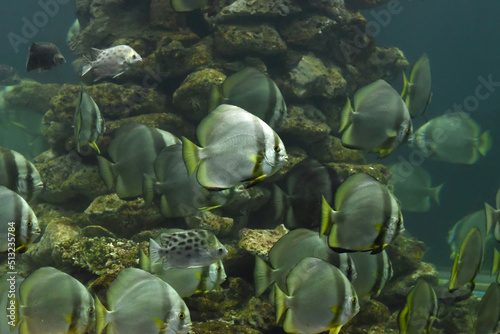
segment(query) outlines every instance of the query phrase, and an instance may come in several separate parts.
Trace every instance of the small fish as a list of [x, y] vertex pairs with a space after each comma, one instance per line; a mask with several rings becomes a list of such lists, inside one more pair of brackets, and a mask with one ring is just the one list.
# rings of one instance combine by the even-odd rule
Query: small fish
[[404, 230], [403, 219], [397, 200], [389, 189], [368, 174], [359, 173], [351, 176], [344, 181], [337, 190], [334, 203], [337, 210], [333, 210], [323, 197], [322, 220], [320, 234], [325, 234], [331, 225], [329, 244], [335, 251], [369, 251], [376, 253], [381, 251], [400, 233]]
[[99, 108], [93, 99], [86, 91], [82, 84], [74, 116], [74, 134], [78, 152], [81, 152], [81, 148], [86, 145], [89, 145], [100, 154], [100, 151], [96, 143], [97, 139], [105, 132], [105, 124], [100, 112]]
[[474, 164], [478, 160], [480, 156], [486, 156], [492, 145], [492, 139], [488, 131], [481, 134], [479, 125], [465, 112], [453, 112], [433, 119], [421, 126], [414, 134], [409, 144], [420, 151], [424, 156], [434, 160], [459, 164]]
[[19, 332], [32, 334], [65, 333], [84, 334], [94, 330], [95, 320], [95, 310], [94, 300], [83, 284], [71, 276], [63, 272], [51, 267], [43, 267], [35, 271], [24, 280], [20, 287], [19, 325]]
[[211, 111], [221, 104], [235, 105], [253, 114], [261, 119], [265, 122], [272, 128], [276, 128], [286, 116], [287, 108], [283, 97], [279, 89], [272, 79], [265, 74], [252, 67], [248, 67], [228, 77], [222, 85], [222, 92], [214, 87], [210, 98], [209, 106], [209, 111]]
[[29, 54], [26, 66], [28, 72], [32, 70], [37, 70], [41, 71], [48, 70], [54, 67], [67, 62], [55, 44], [48, 42], [39, 42], [37, 43], [32, 43], [32, 44], [29, 50]]
[[376, 254], [372, 254], [364, 252], [354, 252], [349, 254], [356, 268], [357, 274], [356, 280], [352, 281], [353, 284], [359, 297], [369, 296], [373, 298], [377, 297], [381, 292], [387, 281], [391, 279], [393, 275], [393, 268], [387, 253], [384, 249], [382, 252]]
[[16, 85], [20, 83], [21, 81], [17, 73], [14, 68], [8, 65], [0, 64], [0, 86], [7, 86]]
[[286, 175], [286, 192], [290, 205], [285, 220], [285, 225], [289, 228], [295, 228], [299, 227], [312, 228], [318, 227], [321, 221], [321, 213], [322, 195], [329, 202], [333, 200], [333, 195], [341, 183], [340, 177], [336, 172], [331, 170], [326, 166], [314, 159], [306, 158], [294, 166]]
[[119, 76], [142, 60], [141, 56], [133, 49], [127, 45], [120, 45], [101, 50], [93, 48], [92, 49], [93, 54], [96, 59], [93, 61], [87, 59], [88, 63], [82, 67], [82, 77], [92, 69], [94, 77], [94, 82], [107, 77], [115, 78]]
[[214, 234], [205, 230], [188, 230], [169, 233], [161, 233], [161, 245], [154, 240], [150, 238], [150, 256], [152, 265], [161, 260], [163, 264], [163, 269], [178, 268], [191, 268], [207, 266], [222, 258], [227, 254], [227, 250], [220, 242]]
[[322, 259], [308, 257], [303, 259], [291, 270], [286, 279], [288, 294], [283, 293], [278, 286], [275, 290], [276, 319], [278, 323], [284, 317], [283, 330], [288, 333], [314, 334], [326, 331], [337, 334], [343, 326], [359, 312], [358, 298], [354, 287], [340, 270]]
[[489, 205], [490, 204], [485, 203], [486, 225], [487, 226], [486, 233], [487, 234], [492, 231], [495, 238], [500, 243], [500, 188], [497, 192], [495, 206], [496, 204], [496, 209]]
[[409, 171], [405, 169], [406, 165], [403, 163], [397, 163], [389, 166], [392, 177], [389, 182], [393, 187], [394, 194], [401, 204], [401, 209], [404, 211], [417, 212], [428, 212], [431, 206], [431, 199], [439, 204], [439, 195], [442, 188], [443, 184], [435, 187], [431, 187], [431, 176], [426, 170], [419, 166], [411, 166], [411, 170]]
[[426, 53], [423, 53], [411, 68], [410, 77], [409, 81], [403, 72], [404, 80], [404, 87], [401, 95], [405, 102], [412, 118], [415, 118], [425, 113], [426, 109], [430, 102], [432, 94], [431, 89], [431, 72], [429, 59]]
[[74, 20], [67, 33], [66, 42], [69, 45], [71, 42], [74, 36], [78, 35], [80, 32], [80, 28], [81, 30], [80, 24], [78, 18]]
[[353, 99], [354, 105], [352, 105], [349, 97], [341, 115], [341, 124], [339, 132], [343, 132], [342, 137], [342, 144], [349, 148], [360, 149], [379, 154], [379, 158], [385, 157], [398, 147], [407, 141], [412, 131], [412, 124], [410, 115], [406, 105], [397, 92], [385, 81], [380, 79], [360, 89], [356, 92]]
[[191, 321], [189, 309], [176, 291], [168, 284], [159, 278], [143, 270], [136, 268], [127, 268], [121, 270], [118, 276], [110, 285], [107, 291], [106, 297], [109, 310], [105, 308], [98, 297], [96, 297], [97, 323], [95, 333], [99, 334], [108, 326], [107, 334], [165, 333], [167, 334], [188, 333], [191, 327]]
[[194, 294], [206, 292], [210, 291], [216, 288], [226, 280], [226, 275], [222, 261], [219, 260], [207, 266], [192, 268], [173, 268], [165, 270], [161, 262], [156, 262], [155, 264], [151, 264], [149, 259], [141, 249], [141, 259], [140, 261], [142, 269], [150, 272], [172, 286], [182, 298], [188, 297]]
[[330, 249], [327, 243], [326, 237], [320, 237], [316, 231], [300, 228], [289, 232], [278, 240], [271, 249], [268, 255], [271, 266], [258, 256], [256, 258], [254, 273], [255, 290], [257, 296], [261, 295], [272, 283], [276, 282], [281, 291], [288, 293], [286, 282], [287, 275], [295, 266], [298, 262], [307, 257], [314, 257], [324, 260], [340, 269], [350, 281], [354, 281], [357, 277], [355, 265], [351, 259], [347, 254], [340, 254]]
[[43, 189], [43, 184], [39, 173], [35, 166], [21, 154], [15, 151], [0, 146], [0, 184], [12, 190], [17, 193], [29, 202], [36, 198]]
[[406, 303], [404, 307], [400, 312], [398, 316], [398, 323], [401, 334], [413, 334], [428, 333], [431, 331], [432, 325], [437, 315], [438, 307], [436, 295], [432, 286], [429, 285], [423, 278], [419, 278], [416, 284], [408, 294], [406, 299]]
[[15, 246], [16, 250], [21, 252], [25, 251], [30, 244], [38, 238], [41, 232], [38, 222], [38, 219], [29, 205], [21, 196], [9, 189], [0, 185], [0, 240], [4, 240], [0, 245], [0, 253], [5, 252], [13, 245], [10, 245], [12, 235], [15, 234]]
[[178, 12], [184, 12], [196, 10], [205, 7], [209, 5], [209, 0], [171, 0], [171, 3], [174, 10]]
[[160, 195], [160, 209], [163, 216], [169, 218], [190, 216], [198, 212], [201, 208], [210, 207], [210, 192], [199, 184], [194, 175], [190, 176], [183, 161], [182, 150], [182, 144], [167, 146], [157, 157], [154, 164], [154, 176], [144, 174], [143, 195], [146, 205], [150, 205], [156, 195]]
[[[16, 320], [15, 310], [18, 305], [18, 301], [20, 300], [19, 292], [19, 288], [21, 284], [24, 280], [24, 278], [18, 274], [14, 274], [6, 273], [0, 277], [0, 311], [1, 309], [0, 318], [0, 333], [13, 334], [19, 334], [18, 327], [14, 328], [8, 323]], [[3, 312], [7, 310], [7, 314]], [[10, 288], [13, 287], [13, 290]], [[14, 292], [12, 295], [12, 291]]]
[[471, 292], [475, 287], [475, 279], [481, 268], [484, 258], [483, 238], [479, 228], [471, 228], [462, 243], [458, 254], [456, 254], [449, 284], [449, 290], [452, 292], [468, 283], [470, 283]]
[[122, 199], [129, 199], [134, 198], [143, 194], [143, 180], [144, 174], [150, 175], [154, 175], [154, 162], [160, 152], [166, 147], [172, 145], [179, 144], [180, 140], [169, 132], [165, 131], [138, 123], [131, 122], [122, 125], [116, 132], [108, 148], [108, 153], [111, 158], [113, 163], [101, 156], [98, 156], [99, 170], [102, 178], [106, 184], [109, 190], [115, 189], [116, 193]]
[[197, 146], [186, 138], [183, 137], [183, 156], [190, 175], [196, 173], [198, 182], [204, 187], [211, 189], [226, 189], [242, 184], [253, 185], [276, 173], [282, 166], [288, 158], [283, 143], [275, 131], [259, 118], [239, 107], [222, 104], [201, 121], [197, 129], [197, 137], [202, 147]]
[[498, 333], [498, 328], [500, 320], [500, 286], [496, 283], [491, 283], [486, 292], [482, 298], [479, 305], [477, 318], [474, 324], [474, 334], [494, 334]]

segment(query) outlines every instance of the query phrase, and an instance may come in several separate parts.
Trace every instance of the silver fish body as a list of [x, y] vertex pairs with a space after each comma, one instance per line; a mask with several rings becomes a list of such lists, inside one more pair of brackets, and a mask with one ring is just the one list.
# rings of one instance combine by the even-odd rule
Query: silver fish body
[[94, 330], [95, 322], [95, 309], [94, 300], [83, 284], [71, 276], [52, 267], [44, 267], [35, 271], [23, 281], [20, 287], [20, 320], [19, 327], [20, 333], [38, 334], [57, 333], [68, 333], [83, 334]]
[[341, 126], [338, 132], [343, 132], [342, 137], [342, 144], [347, 147], [366, 150], [370, 152], [378, 153], [380, 158], [388, 155], [395, 149], [407, 141], [412, 131], [412, 124], [410, 115], [406, 105], [399, 95], [388, 83], [380, 79], [358, 90], [353, 97], [353, 103], [348, 99], [341, 116]]
[[36, 198], [43, 188], [43, 184], [39, 173], [35, 166], [21, 154], [15, 151], [0, 146], [0, 184], [12, 190], [20, 195], [28, 202]]
[[323, 206], [322, 223], [320, 233], [324, 234], [331, 225], [329, 235], [329, 244], [334, 250], [343, 251], [371, 251], [375, 253], [382, 251], [396, 236], [404, 230], [403, 223], [403, 217], [397, 200], [388, 188], [367, 174], [359, 173], [351, 176], [343, 182], [337, 190], [335, 197], [335, 212], [323, 198]]
[[18, 250], [23, 250], [39, 237], [41, 231], [38, 223], [38, 219], [29, 205], [23, 198], [11, 190], [3, 186], [0, 186], [0, 237], [3, 241], [0, 245], [0, 253], [5, 252], [10, 248], [14, 247]]
[[257, 117], [239, 107], [222, 104], [210, 113], [206, 118], [202, 120], [197, 129], [197, 137], [202, 147], [197, 146], [183, 136], [183, 157], [190, 174], [196, 173], [198, 182], [203, 186], [210, 189], [226, 189], [242, 184], [253, 185], [274, 174], [280, 169], [287, 159], [286, 151], [283, 143], [277, 134], [267, 124]]
[[112, 160], [112, 163], [98, 155], [99, 171], [109, 190], [114, 189], [119, 197], [123, 199], [127, 199], [134, 198], [143, 194], [143, 180], [144, 174], [154, 175], [154, 162], [160, 152], [166, 147], [172, 145], [179, 144], [180, 140], [169, 132], [147, 126], [143, 124], [135, 123], [126, 123], [118, 129], [108, 148], [108, 153]]
[[86, 91], [82, 85], [74, 116], [74, 134], [78, 153], [85, 145], [89, 145], [100, 154], [100, 151], [96, 143], [97, 139], [105, 132], [105, 124], [100, 112], [100, 109], [90, 95]]
[[376, 254], [372, 254], [364, 252], [354, 252], [349, 254], [356, 268], [357, 274], [356, 280], [352, 281], [358, 295], [361, 298], [365, 296], [376, 297], [380, 294], [387, 281], [391, 279], [393, 275], [393, 271], [392, 264], [385, 250]]
[[24, 279], [25, 278], [17, 274], [12, 274], [8, 273], [0, 276], [0, 324], [0, 333], [16, 334], [20, 333], [18, 327], [10, 326], [17, 321], [15, 312], [16, 308], [16, 301], [20, 301], [19, 288]]
[[205, 230], [188, 230], [161, 234], [161, 241], [159, 245], [155, 240], [150, 239], [150, 256], [152, 265], [157, 262], [162, 261], [164, 269], [175, 268], [190, 268], [207, 266], [222, 258], [227, 254], [227, 250], [220, 242], [214, 234]]
[[127, 45], [118, 45], [102, 50], [96, 49], [92, 49], [94, 55], [96, 55], [96, 59], [83, 66], [81, 75], [83, 76], [92, 69], [95, 81], [108, 77], [116, 78], [122, 74], [133, 66], [142, 61], [141, 57], [134, 49]]
[[412, 67], [409, 80], [404, 75], [404, 89], [402, 94], [411, 116], [415, 118], [423, 114], [430, 102], [431, 96], [431, 75], [430, 62], [428, 56], [424, 53], [419, 58]]
[[435, 291], [424, 279], [420, 278], [410, 292], [408, 293], [405, 305], [398, 315], [398, 322], [401, 334], [414, 334], [427, 333], [431, 330], [432, 324], [437, 315], [438, 305]]
[[275, 294], [276, 320], [284, 319], [283, 328], [285, 332], [290, 333], [314, 334], [329, 330], [335, 333], [359, 312], [359, 304], [356, 292], [352, 285], [339, 269], [322, 259], [308, 257], [303, 259], [292, 269], [287, 277], [287, 295], [276, 287]]
[[228, 77], [222, 85], [222, 90], [213, 89], [210, 101], [210, 111], [220, 104], [227, 104], [237, 106], [253, 114], [261, 119], [265, 122], [272, 128], [276, 128], [286, 116], [287, 110], [286, 104], [282, 95], [279, 89], [272, 79], [265, 74], [252, 67], [248, 67]]
[[166, 333], [168, 334], [187, 333], [191, 327], [191, 320], [189, 310], [179, 294], [168, 284], [159, 278], [143, 270], [135, 268], [127, 268], [120, 271], [119, 275], [109, 286], [106, 297], [109, 310], [104, 307], [98, 298], [96, 302], [97, 306], [97, 327], [96, 333], [100, 334], [107, 325], [109, 334]]
[[490, 149], [492, 144], [492, 140], [488, 131], [481, 134], [479, 125], [464, 112], [455, 112], [434, 118], [423, 125], [415, 132], [410, 144], [420, 151], [424, 156], [434, 160], [445, 162], [460, 164], [473, 164], [478, 160], [480, 156], [485, 156]]
[[330, 249], [327, 243], [326, 237], [320, 237], [317, 232], [308, 229], [300, 228], [289, 232], [278, 240], [270, 250], [268, 255], [271, 266], [267, 265], [261, 258], [257, 256], [254, 272], [254, 278], [256, 293], [257, 296], [261, 295], [272, 283], [276, 282], [281, 291], [288, 293], [286, 282], [287, 275], [303, 258], [310, 257], [314, 257], [324, 260], [338, 268], [344, 273], [349, 280], [354, 281], [357, 277], [355, 265], [348, 254], [340, 254]]
[[455, 255], [455, 259], [449, 283], [449, 290], [452, 292], [470, 282], [471, 291], [475, 289], [475, 279], [481, 268], [484, 258], [484, 254], [483, 237], [479, 229], [475, 227], [470, 229], [462, 243], [459, 252]]

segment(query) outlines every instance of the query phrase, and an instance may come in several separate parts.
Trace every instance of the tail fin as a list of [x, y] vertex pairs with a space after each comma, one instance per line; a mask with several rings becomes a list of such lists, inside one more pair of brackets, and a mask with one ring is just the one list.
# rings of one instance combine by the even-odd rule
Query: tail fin
[[276, 313], [275, 311], [276, 317], [276, 323], [278, 324], [286, 311], [288, 307], [286, 305], [286, 294], [282, 291], [280, 289], [277, 285], [274, 286], [275, 296], [275, 305]]
[[486, 131], [480, 136], [479, 140], [479, 144], [478, 149], [481, 154], [481, 155], [485, 156], [490, 149], [491, 149], [492, 143], [492, 139], [490, 134], [489, 131]]
[[401, 98], [404, 100], [409, 91], [409, 84], [410, 84], [404, 71], [403, 72], [403, 78], [404, 82], [403, 89], [401, 94]]
[[96, 333], [99, 334], [104, 330], [108, 323], [106, 319], [106, 314], [107, 316], [108, 311], [103, 305], [100, 300], [98, 296], [97, 295], [95, 299], [96, 307]]
[[160, 246], [156, 241], [151, 238], [150, 239], [150, 246], [149, 250], [150, 254], [150, 263], [151, 265], [159, 261], [160, 260], [160, 256], [159, 252], [160, 250]]
[[216, 108], [220, 103], [221, 99], [221, 94], [218, 88], [214, 86], [213, 86], [210, 94], [209, 101], [209, 107], [208, 112], [210, 112]]
[[320, 236], [323, 236], [331, 225], [332, 225], [331, 215], [332, 209], [324, 197], [322, 197], [322, 218], [320, 230]]
[[340, 122], [341, 124], [339, 129], [339, 133], [345, 130], [347, 127], [351, 122], [351, 116], [353, 113], [351, 102], [349, 98], [347, 98], [347, 101], [341, 113], [341, 118]]
[[85, 56], [83, 57], [87, 63], [82, 67], [82, 71], [81, 76], [83, 76], [89, 72], [91, 70], [92, 66], [92, 61], [86, 57]]
[[197, 146], [192, 142], [188, 139], [184, 137], [182, 137], [183, 147], [183, 156], [186, 167], [189, 173], [189, 175], [192, 175], [196, 170], [201, 162], [198, 156], [199, 147]]
[[110, 191], [114, 189], [115, 187], [116, 177], [116, 173], [114, 169], [114, 164], [109, 161], [101, 156], [98, 156], [99, 171], [101, 176], [107, 187]]
[[143, 188], [142, 186], [143, 194], [143, 198], [145, 202], [145, 207], [149, 207], [152, 203], [154, 198], [154, 180], [152, 176], [148, 174], [144, 174], [143, 177]]
[[261, 295], [269, 286], [273, 282], [271, 277], [272, 273], [272, 268], [262, 259], [258, 256], [256, 256], [254, 274], [255, 289], [255, 293], [257, 297]]
[[439, 195], [442, 188], [444, 184], [444, 183], [442, 184], [437, 186], [430, 189], [430, 195], [429, 195], [432, 200], [434, 200], [437, 204], [441, 204], [440, 203]]
[[485, 203], [485, 207], [486, 225], [487, 229], [486, 230], [486, 234], [490, 234], [489, 233], [492, 229], [494, 226], [495, 222], [495, 218], [497, 210], [496, 210], [491, 206], [489, 204]]

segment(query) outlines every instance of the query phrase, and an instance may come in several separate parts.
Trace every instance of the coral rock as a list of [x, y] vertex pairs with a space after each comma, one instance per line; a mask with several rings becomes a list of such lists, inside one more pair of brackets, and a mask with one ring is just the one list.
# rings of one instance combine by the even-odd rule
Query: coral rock
[[228, 6], [223, 8], [217, 16], [217, 19], [221, 21], [237, 19], [242, 17], [259, 18], [265, 18], [287, 16], [301, 12], [301, 8], [291, 0], [236, 0]]
[[273, 230], [259, 230], [249, 229], [245, 228], [240, 231], [240, 236], [239, 247], [245, 250], [253, 255], [257, 255], [267, 257], [268, 252], [277, 241], [289, 231], [282, 223]]
[[302, 106], [289, 106], [287, 116], [280, 125], [280, 136], [289, 137], [295, 141], [307, 145], [321, 140], [327, 137], [330, 132], [330, 128], [325, 123], [325, 116], [317, 109], [313, 106], [309, 105], [304, 105]]
[[24, 109], [31, 110], [43, 114], [50, 108], [50, 100], [59, 92], [60, 85], [56, 84], [43, 84], [33, 81], [22, 81], [21, 84], [17, 85], [11, 90], [6, 92], [4, 95], [5, 108], [10, 109]]

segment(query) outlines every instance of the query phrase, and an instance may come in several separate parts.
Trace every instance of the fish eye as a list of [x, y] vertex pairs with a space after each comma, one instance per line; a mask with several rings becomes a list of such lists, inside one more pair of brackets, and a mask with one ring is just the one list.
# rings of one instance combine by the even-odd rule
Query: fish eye
[[354, 297], [353, 297], [352, 301], [351, 304], [352, 302], [352, 307], [355, 307], [357, 303], [357, 299]]
[[218, 248], [217, 252], [218, 250], [218, 253], [223, 253], [224, 251], [224, 249], [222, 248]]
[[33, 223], [30, 221], [28, 221], [27, 224], [28, 227], [32, 227]]
[[280, 152], [280, 147], [277, 145], [274, 146], [274, 150], [276, 153]]
[[94, 314], [94, 308], [92, 307], [91, 306], [88, 310], [89, 314]]
[[137, 58], [135, 54], [131, 57], [134, 59], [136, 59]]
[[184, 320], [185, 318], [185, 314], [182, 312], [180, 312], [178, 316], [180, 320]]

